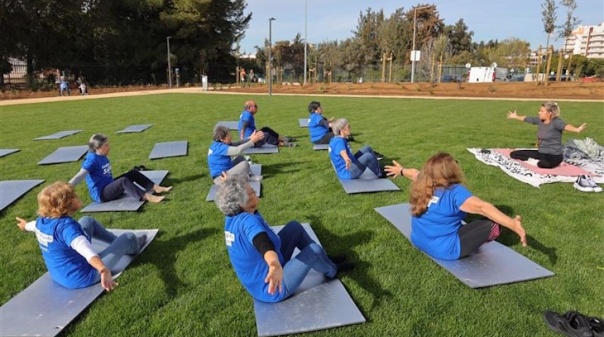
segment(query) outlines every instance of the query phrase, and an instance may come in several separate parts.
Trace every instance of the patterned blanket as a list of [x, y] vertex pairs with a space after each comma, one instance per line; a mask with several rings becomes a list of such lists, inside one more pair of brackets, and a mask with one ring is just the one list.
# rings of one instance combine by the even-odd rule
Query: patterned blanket
[[475, 155], [476, 159], [488, 165], [499, 167], [508, 175], [520, 181], [538, 188], [541, 184], [559, 182], [574, 182], [580, 174], [590, 175], [595, 182], [600, 183], [604, 183], [604, 164], [598, 161], [588, 159], [574, 160], [571, 162], [564, 162], [559, 166], [553, 169], [542, 169], [538, 167], [530, 162], [525, 162], [509, 158], [510, 149], [501, 149], [467, 148], [469, 152]]

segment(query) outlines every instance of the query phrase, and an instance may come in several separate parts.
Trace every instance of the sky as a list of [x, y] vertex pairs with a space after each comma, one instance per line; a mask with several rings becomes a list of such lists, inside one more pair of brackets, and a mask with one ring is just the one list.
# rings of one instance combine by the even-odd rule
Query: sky
[[[435, 4], [440, 17], [446, 25], [453, 25], [462, 17], [468, 29], [474, 33], [472, 42], [517, 38], [529, 42], [531, 49], [536, 49], [541, 45], [545, 47], [547, 39], [542, 20], [542, 5], [545, 0], [434, 0], [430, 2], [418, 2], [386, 0], [373, 1], [363, 0], [247, 0], [246, 14], [252, 12], [252, 18], [243, 38], [240, 43], [240, 53], [255, 53], [255, 46], [262, 46], [269, 35], [269, 18], [274, 17], [272, 24], [272, 41], [293, 40], [298, 32], [304, 40], [305, 34], [305, 20], [307, 41], [314, 44], [325, 41], [342, 40], [353, 36], [352, 32], [356, 29], [360, 13], [369, 8], [376, 12], [382, 9], [388, 18], [397, 8], [402, 8], [406, 11], [418, 5]], [[604, 22], [604, 0], [576, 0], [577, 7], [574, 13], [582, 25], [598, 25]], [[557, 25], [562, 25], [566, 17], [566, 8], [560, 5], [560, 0], [556, 0], [557, 8]], [[555, 32], [550, 39], [556, 49], [562, 47], [564, 42]]]

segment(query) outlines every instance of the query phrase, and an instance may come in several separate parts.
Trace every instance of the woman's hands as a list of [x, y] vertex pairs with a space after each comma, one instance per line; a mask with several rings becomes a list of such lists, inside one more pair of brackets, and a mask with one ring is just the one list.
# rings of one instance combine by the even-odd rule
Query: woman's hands
[[17, 226], [18, 226], [20, 230], [24, 231], [27, 221], [25, 219], [18, 217], [16, 217], [17, 222], [18, 220]]
[[517, 233], [523, 246], [525, 247], [527, 246], [527, 242], [526, 235], [524, 228], [522, 226], [521, 221], [522, 219], [520, 215], [516, 215], [514, 219], [513, 218], [513, 223], [514, 225], [512, 229]]
[[518, 116], [516, 110], [512, 111], [508, 111], [507, 114], [507, 119], [518, 119]]
[[114, 289], [118, 284], [118, 283], [113, 280], [112, 277], [111, 270], [110, 272], [109, 268], [103, 267], [100, 271], [101, 276], [101, 280], [100, 282], [103, 289], [109, 292], [110, 291]]
[[392, 161], [393, 165], [387, 165], [383, 168], [387, 174], [387, 176], [391, 176], [394, 178], [401, 176], [407, 177], [408, 179], [415, 180], [420, 172], [416, 169], [412, 168], [404, 168], [401, 164], [394, 160]]
[[277, 258], [269, 263], [269, 270], [265, 279], [265, 283], [269, 283], [268, 291], [272, 296], [276, 291], [283, 292], [283, 286], [282, 282], [283, 278], [283, 270], [281, 264]]
[[255, 143], [256, 143], [264, 138], [264, 134], [263, 131], [260, 131], [256, 130], [251, 134], [250, 139]]

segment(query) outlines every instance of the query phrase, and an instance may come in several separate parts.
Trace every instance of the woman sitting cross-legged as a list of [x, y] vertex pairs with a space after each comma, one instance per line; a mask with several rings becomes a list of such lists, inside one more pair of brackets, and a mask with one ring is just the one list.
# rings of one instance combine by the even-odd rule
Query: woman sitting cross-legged
[[351, 149], [350, 145], [346, 137], [350, 135], [350, 126], [347, 120], [342, 118], [332, 122], [332, 127], [334, 135], [329, 144], [329, 153], [330, 159], [340, 179], [356, 179], [360, 177], [367, 167], [370, 170], [379, 178], [383, 176], [382, 170], [379, 165], [378, 160], [383, 159], [382, 155], [374, 151], [370, 146], [366, 145], [353, 155]]
[[216, 184], [220, 184], [222, 180], [222, 175], [224, 171], [228, 176], [235, 175], [247, 175], [251, 181], [256, 181], [262, 180], [262, 176], [254, 176], [251, 171], [248, 161], [241, 155], [246, 149], [254, 147], [254, 145], [263, 139], [264, 135], [262, 131], [255, 131], [246, 139], [234, 142], [233, 143], [229, 128], [224, 126], [217, 126], [214, 131], [213, 137], [213, 141], [209, 148], [207, 159], [211, 177]]
[[[71, 217], [78, 209], [82, 207], [82, 203], [71, 185], [65, 182], [57, 182], [44, 188], [38, 195], [39, 216], [36, 221], [29, 222], [17, 216], [19, 230], [34, 231], [47, 268], [52, 279], [65, 288], [84, 288], [100, 282], [102, 287], [109, 292], [118, 284], [112, 279], [112, 270], [124, 254], [137, 254], [146, 241], [146, 234], [138, 237], [130, 232], [117, 236], [107, 230], [97, 221], [90, 217], [86, 216], [77, 221]], [[93, 238], [110, 245], [97, 255], [90, 243]]]
[[[156, 203], [160, 202], [166, 197], [153, 195], [153, 193], [161, 193], [170, 191], [172, 187], [165, 187], [156, 184], [147, 177], [135, 169], [132, 170], [114, 179], [112, 175], [111, 165], [107, 157], [110, 150], [110, 145], [107, 136], [100, 134], [94, 134], [89, 141], [89, 151], [85, 158], [81, 170], [68, 182], [75, 187], [85, 177], [91, 199], [96, 202], [106, 202], [120, 198], [124, 192], [140, 200], [144, 200]], [[136, 183], [145, 189], [145, 192], [138, 187], [133, 183]]]
[[[487, 241], [491, 241], [498, 237], [501, 230], [500, 225], [512, 230], [518, 235], [523, 246], [527, 245], [526, 235], [521, 223], [521, 217], [510, 218], [490, 203], [482, 200], [474, 195], [463, 185], [464, 176], [457, 161], [448, 153], [439, 153], [429, 158], [411, 185], [410, 199], [412, 218], [411, 240], [414, 245], [427, 254], [435, 258], [447, 260], [454, 260], [466, 257]], [[482, 215], [488, 219], [476, 220], [465, 225], [461, 224], [468, 213]], [[400, 171], [406, 176], [413, 179], [412, 169], [408, 170], [401, 167]]]
[[[344, 257], [330, 259], [322, 247], [312, 240], [299, 222], [291, 221], [276, 235], [257, 209], [259, 200], [254, 191], [248, 183], [245, 176], [229, 176], [218, 188], [215, 201], [218, 207], [226, 217], [224, 230], [227, 249], [230, 261], [240, 281], [253, 298], [265, 302], [279, 302], [291, 296], [298, 288], [311, 269], [315, 270], [330, 278], [336, 278], [336, 273], [352, 269], [355, 265], [343, 263]], [[300, 253], [292, 257], [295, 248], [299, 249]]]

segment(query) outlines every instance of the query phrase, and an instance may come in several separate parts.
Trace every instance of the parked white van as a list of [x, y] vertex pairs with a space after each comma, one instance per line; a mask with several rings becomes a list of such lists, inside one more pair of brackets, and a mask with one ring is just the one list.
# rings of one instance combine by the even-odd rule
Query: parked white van
[[508, 71], [506, 68], [496, 67], [471, 67], [468, 76], [468, 82], [473, 83], [489, 82], [502, 81], [508, 81]]

